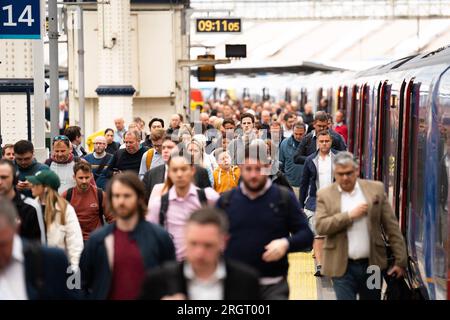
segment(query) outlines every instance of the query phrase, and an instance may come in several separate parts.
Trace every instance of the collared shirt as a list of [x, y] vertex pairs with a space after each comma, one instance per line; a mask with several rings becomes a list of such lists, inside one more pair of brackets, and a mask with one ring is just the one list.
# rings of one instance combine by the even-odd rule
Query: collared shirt
[[115, 130], [114, 135], [114, 141], [120, 144], [124, 143], [123, 142], [123, 136], [126, 131], [125, 129], [121, 130], [122, 131]]
[[224, 262], [220, 261], [217, 266], [216, 269], [209, 279], [200, 279], [196, 276], [192, 267], [187, 261], [183, 267], [183, 272], [188, 281], [187, 286], [187, 292], [190, 300], [224, 300], [224, 287], [223, 283], [226, 277], [226, 268]]
[[23, 252], [23, 246], [21, 238], [17, 235], [14, 236], [13, 244], [11, 261], [9, 263], [4, 269], [0, 271], [0, 300], [27, 300], [28, 298], [26, 290], [25, 275], [25, 269], [24, 264], [25, 260]]
[[81, 151], [82, 145], [80, 144], [81, 145], [77, 145], [73, 144], [75, 150], [78, 156], [81, 157], [83, 156], [83, 152]]
[[285, 138], [289, 138], [293, 133], [293, 129], [289, 129], [291, 130], [287, 129], [283, 124], [283, 135]]
[[245, 196], [251, 200], [254, 200], [259, 197], [265, 194], [270, 187], [271, 187], [272, 183], [271, 179], [267, 179], [267, 181], [263, 189], [260, 191], [255, 195], [250, 194], [250, 191], [248, 190], [243, 182], [240, 183], [240, 187], [242, 192]]
[[150, 167], [150, 169], [152, 169], [160, 165], [164, 164], [164, 162], [162, 156], [159, 152], [155, 151], [157, 150], [155, 149], [152, 159]]
[[[366, 215], [352, 222], [354, 223], [347, 229], [348, 245], [348, 257], [351, 259], [357, 259], [368, 258], [370, 254], [370, 237], [368, 227], [368, 216]], [[341, 212], [349, 212], [362, 203], [367, 203], [363, 193], [358, 182], [356, 182], [354, 189], [351, 193], [343, 191], [338, 185], [338, 188], [341, 193]]]
[[331, 154], [331, 150], [330, 153], [325, 156], [323, 159], [319, 152], [318, 157], [318, 170], [319, 188], [317, 189], [323, 188], [333, 183], [332, 176], [332, 167]]
[[[169, 206], [166, 215], [166, 229], [173, 238], [176, 251], [177, 260], [180, 261], [184, 258], [185, 254], [184, 232], [187, 219], [190, 217], [191, 213], [202, 207], [197, 192], [197, 188], [192, 182], [189, 191], [184, 197], [180, 197], [177, 195], [175, 185], [169, 189]], [[151, 197], [149, 201], [147, 220], [154, 223], [159, 224], [159, 217], [161, 202], [161, 197]], [[208, 205], [214, 206], [220, 195], [211, 188], [204, 188], [205, 194], [208, 201]]]

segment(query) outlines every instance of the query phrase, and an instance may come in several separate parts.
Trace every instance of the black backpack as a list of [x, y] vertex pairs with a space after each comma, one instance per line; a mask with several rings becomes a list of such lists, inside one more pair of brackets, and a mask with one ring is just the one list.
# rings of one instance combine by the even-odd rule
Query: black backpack
[[[104, 219], [103, 204], [102, 206], [103, 200], [103, 191], [101, 188], [97, 188], [97, 193], [99, 212], [99, 218], [100, 220], [102, 225], [104, 225]], [[65, 199], [70, 203], [71, 199], [72, 199], [73, 189], [74, 188], [69, 188], [67, 191]]]
[[[167, 217], [167, 213], [169, 205], [169, 192], [166, 192], [161, 198], [161, 203], [159, 215], [159, 224], [164, 227]], [[206, 206], [207, 204], [207, 198], [204, 189], [197, 189], [197, 194], [200, 202], [202, 206]]]

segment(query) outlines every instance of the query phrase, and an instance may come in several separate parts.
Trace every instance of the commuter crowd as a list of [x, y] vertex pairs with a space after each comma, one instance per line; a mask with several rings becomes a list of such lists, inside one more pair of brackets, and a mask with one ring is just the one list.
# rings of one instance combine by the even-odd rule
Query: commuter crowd
[[326, 99], [322, 99], [315, 112], [311, 103], [301, 107], [295, 102], [255, 103], [250, 100], [234, 101], [228, 100], [206, 102], [196, 120], [188, 121], [182, 114], [174, 114], [168, 119], [152, 118], [147, 125], [140, 117], [127, 124], [123, 118], [117, 118], [112, 125], [86, 137], [86, 146], [79, 126], [67, 126], [61, 135], [52, 138], [50, 157], [42, 164], [35, 159], [33, 143], [25, 140], [3, 145], [0, 163], [0, 244], [0, 281], [0, 299], [98, 299], [119, 300], [142, 299], [251, 299], [284, 300], [289, 298], [290, 289], [287, 281], [289, 252], [309, 252], [313, 250], [317, 277], [331, 277], [337, 299], [380, 299], [381, 288], [371, 289], [366, 287], [367, 267], [377, 265], [384, 270], [388, 268], [383, 239], [388, 236], [396, 261], [387, 271], [390, 276], [402, 277], [406, 266], [406, 248], [396, 220], [381, 183], [359, 179], [358, 164], [346, 149], [348, 134], [344, 111], [339, 110], [332, 116]]

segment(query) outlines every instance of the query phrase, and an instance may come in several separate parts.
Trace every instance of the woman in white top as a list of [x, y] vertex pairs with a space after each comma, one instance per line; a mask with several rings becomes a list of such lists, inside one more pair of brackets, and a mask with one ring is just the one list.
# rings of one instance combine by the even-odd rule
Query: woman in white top
[[27, 176], [26, 178], [32, 185], [32, 193], [43, 207], [44, 219], [48, 246], [61, 248], [66, 252], [69, 262], [74, 270], [78, 267], [80, 256], [83, 249], [83, 238], [82, 233], [76, 213], [73, 207], [63, 198], [59, 195], [57, 191], [60, 185], [59, 177], [51, 170], [38, 171], [34, 176]]

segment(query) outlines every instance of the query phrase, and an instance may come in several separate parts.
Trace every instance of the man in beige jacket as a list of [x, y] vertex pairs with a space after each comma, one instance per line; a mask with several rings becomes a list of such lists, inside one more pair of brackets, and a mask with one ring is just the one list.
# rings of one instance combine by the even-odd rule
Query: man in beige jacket
[[396, 218], [384, 192], [384, 186], [381, 182], [358, 179], [358, 165], [350, 152], [339, 152], [334, 159], [334, 171], [336, 182], [329, 186], [318, 191], [317, 195], [316, 218], [316, 231], [320, 234], [326, 236], [323, 251], [322, 274], [326, 276], [332, 277], [333, 286], [338, 300], [355, 300], [358, 293], [361, 300], [371, 299], [375, 300], [381, 298], [381, 271], [374, 275], [379, 277], [378, 281], [372, 282], [375, 270], [384, 271], [387, 267], [387, 258], [381, 228], [383, 228], [392, 248], [395, 259], [394, 266], [386, 273], [390, 276], [403, 277], [407, 263], [407, 256], [405, 244]]

